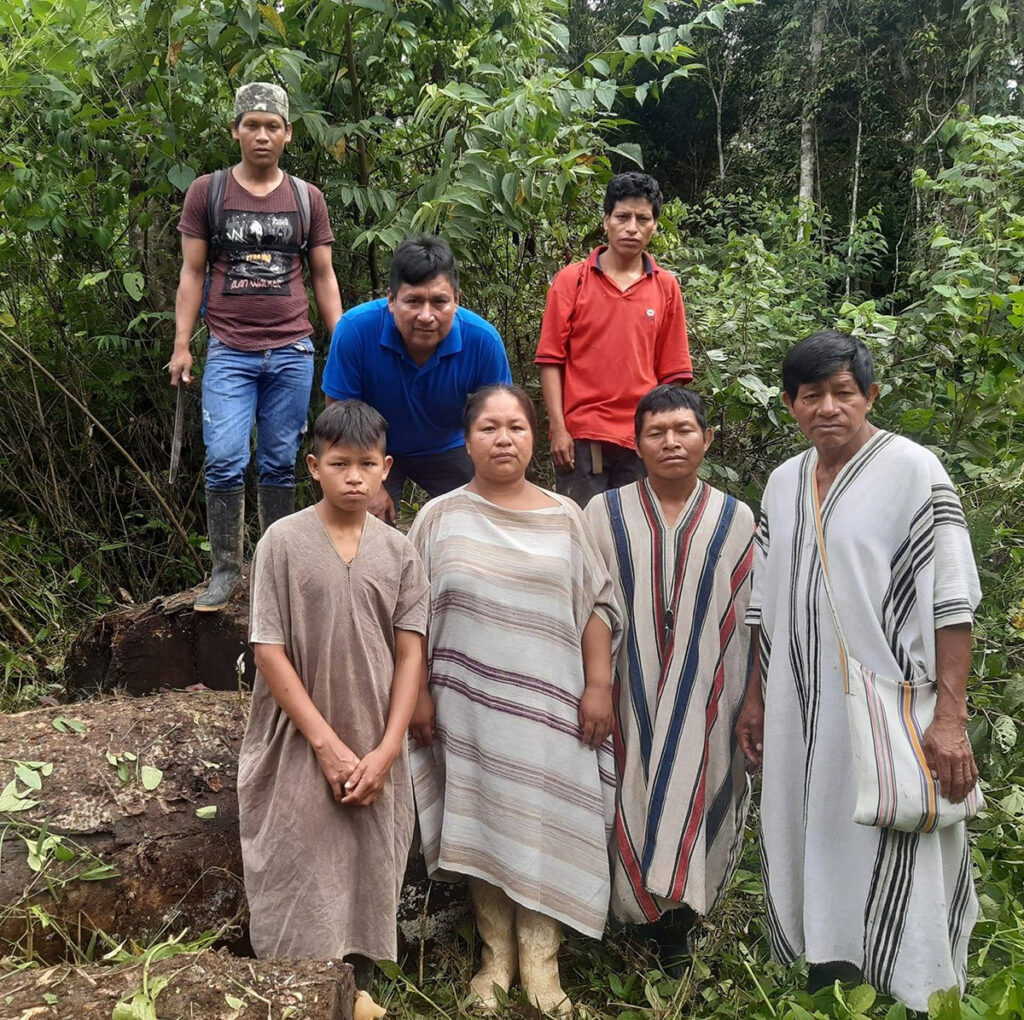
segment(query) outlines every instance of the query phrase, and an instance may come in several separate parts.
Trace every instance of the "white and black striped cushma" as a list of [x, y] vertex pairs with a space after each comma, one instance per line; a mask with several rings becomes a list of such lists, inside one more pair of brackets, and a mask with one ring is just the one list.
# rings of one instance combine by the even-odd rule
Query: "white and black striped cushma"
[[[815, 540], [811, 494], [817, 455], [812, 449], [787, 461], [773, 473], [765, 490], [756, 548], [754, 588], [746, 622], [760, 626], [766, 710], [760, 839], [773, 955], [786, 963], [802, 955], [812, 964], [843, 960], [861, 967], [867, 980], [918, 1010], [926, 1010], [930, 993], [965, 983], [968, 939], [978, 912], [963, 823], [929, 834], [911, 834], [857, 825], [852, 821], [855, 793], [837, 638], [829, 614]], [[935, 629], [972, 620], [980, 589], [963, 512], [951, 482], [934, 454], [906, 439], [879, 430], [840, 472], [821, 507], [835, 597], [853, 655], [880, 674], [906, 677], [935, 676]]]

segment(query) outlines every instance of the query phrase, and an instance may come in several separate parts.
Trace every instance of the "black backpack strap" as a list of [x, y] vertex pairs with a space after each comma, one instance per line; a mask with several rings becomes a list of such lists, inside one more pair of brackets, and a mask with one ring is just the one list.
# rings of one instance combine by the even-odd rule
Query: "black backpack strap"
[[207, 213], [208, 241], [208, 262], [212, 263], [216, 256], [216, 249], [220, 246], [225, 224], [223, 201], [226, 188], [227, 176], [227, 169], [218, 169], [212, 173], [208, 194]]
[[311, 219], [311, 210], [309, 186], [305, 180], [291, 175], [287, 175], [297, 203], [301, 227], [301, 240], [299, 246], [299, 253], [303, 259], [308, 260], [309, 240], [309, 235]]

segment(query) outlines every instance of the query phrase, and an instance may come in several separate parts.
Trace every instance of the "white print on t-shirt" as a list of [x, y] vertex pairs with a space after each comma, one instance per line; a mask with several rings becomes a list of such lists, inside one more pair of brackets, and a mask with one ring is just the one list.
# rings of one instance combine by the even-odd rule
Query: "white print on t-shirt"
[[289, 296], [295, 253], [275, 249], [293, 245], [298, 235], [298, 216], [297, 212], [271, 213], [230, 210], [225, 213], [225, 239], [222, 247], [227, 260], [223, 293], [232, 296], [257, 293], [261, 296]]

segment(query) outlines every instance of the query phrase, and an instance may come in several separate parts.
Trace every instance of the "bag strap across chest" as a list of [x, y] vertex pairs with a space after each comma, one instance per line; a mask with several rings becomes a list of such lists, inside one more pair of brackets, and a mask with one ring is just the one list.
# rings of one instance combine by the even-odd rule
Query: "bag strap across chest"
[[839, 616], [830, 580], [829, 566], [825, 544], [818, 489], [816, 479], [815, 464], [810, 466], [808, 482], [811, 492], [817, 547], [822, 567], [823, 581], [831, 615], [837, 633], [844, 686], [844, 690], [849, 694], [849, 659], [846, 640]]

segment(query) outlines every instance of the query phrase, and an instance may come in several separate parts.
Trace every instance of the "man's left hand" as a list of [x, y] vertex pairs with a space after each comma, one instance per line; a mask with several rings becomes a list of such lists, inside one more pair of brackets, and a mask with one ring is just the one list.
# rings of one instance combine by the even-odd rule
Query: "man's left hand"
[[932, 723], [923, 734], [922, 746], [933, 778], [939, 781], [941, 791], [953, 804], [962, 801], [976, 784], [979, 775], [973, 752], [964, 727], [960, 721], [937, 713]]

